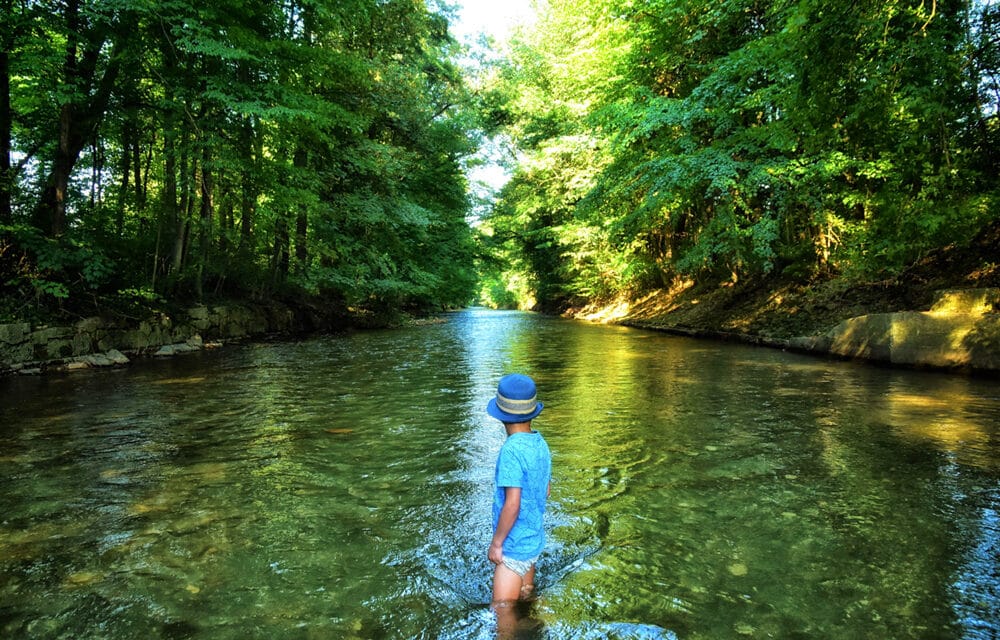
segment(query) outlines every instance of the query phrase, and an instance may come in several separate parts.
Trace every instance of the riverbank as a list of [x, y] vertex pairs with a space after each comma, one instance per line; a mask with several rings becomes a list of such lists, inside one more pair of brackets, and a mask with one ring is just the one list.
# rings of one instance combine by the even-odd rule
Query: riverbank
[[1000, 289], [1000, 227], [994, 226], [967, 247], [947, 247], [928, 255], [897, 276], [867, 283], [832, 277], [803, 282], [774, 278], [751, 283], [699, 284], [688, 280], [676, 282], [672, 287], [596, 304], [572, 312], [573, 316], [591, 321], [614, 323], [696, 337], [729, 340], [840, 357], [861, 359], [901, 366], [1000, 373], [1000, 305], [996, 300]]
[[[726, 283], [718, 286], [679, 280], [673, 287], [597, 303], [567, 313], [589, 321], [612, 323], [702, 338], [728, 340], [824, 355], [876, 361], [893, 365], [1000, 374], [1000, 225], [995, 225], [967, 247], [948, 247], [934, 252], [895, 277], [868, 283], [833, 277], [804, 282], [775, 278], [749, 283]], [[13, 373], [32, 374], [126, 364], [130, 358], [171, 355], [217, 346], [225, 342], [279, 335], [307, 334], [397, 324], [406, 316], [391, 319], [317, 302], [281, 302], [249, 303], [239, 301], [149, 313], [141, 320], [121, 316], [84, 318], [74, 322], [0, 324], [0, 375]]]
[[[1000, 288], [941, 290], [928, 310], [876, 312], [847, 317], [830, 327], [814, 316], [798, 318], [802, 325], [812, 328], [813, 333], [790, 334], [794, 314], [777, 301], [780, 296], [772, 295], [747, 314], [737, 313], [709, 295], [678, 303], [683, 295], [655, 292], [632, 304], [625, 302], [579, 314], [583, 318], [701, 338], [727, 340], [829, 356], [878, 362], [898, 366], [993, 374], [1000, 374]], [[767, 324], [768, 317], [789, 316], [788, 324]], [[761, 332], [754, 332], [752, 326], [762, 322]], [[832, 319], [847, 314], [831, 312]]]
[[342, 330], [372, 322], [367, 316], [350, 314], [332, 306], [301, 304], [294, 305], [274, 301], [265, 303], [230, 302], [211, 305], [196, 305], [183, 309], [153, 312], [140, 320], [117, 315], [87, 317], [72, 323], [53, 322], [45, 324], [15, 323], [0, 325], [0, 374], [40, 374], [127, 365], [134, 358], [171, 356], [220, 346], [224, 343], [277, 335], [307, 334]]

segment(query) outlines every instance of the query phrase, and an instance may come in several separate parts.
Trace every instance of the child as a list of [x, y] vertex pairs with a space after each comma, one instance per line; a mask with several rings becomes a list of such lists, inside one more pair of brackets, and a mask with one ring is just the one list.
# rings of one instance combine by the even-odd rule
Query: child
[[551, 458], [549, 449], [541, 434], [531, 428], [531, 421], [540, 414], [543, 406], [536, 398], [536, 385], [530, 377], [520, 374], [503, 376], [499, 382], [496, 396], [487, 404], [487, 413], [504, 424], [507, 436], [496, 461], [493, 513], [494, 534], [488, 552], [488, 558], [495, 566], [493, 583], [492, 606], [499, 618], [517, 601], [530, 598], [534, 589], [535, 564], [544, 546], [543, 516], [550, 488]]

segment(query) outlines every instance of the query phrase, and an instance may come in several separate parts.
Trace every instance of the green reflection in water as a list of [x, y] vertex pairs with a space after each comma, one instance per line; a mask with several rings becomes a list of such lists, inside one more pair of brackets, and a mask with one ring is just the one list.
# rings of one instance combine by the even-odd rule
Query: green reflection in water
[[546, 408], [536, 424], [549, 441], [555, 461], [549, 544], [539, 566], [540, 600], [531, 608], [528, 637], [547, 638], [807, 638], [989, 638], [1000, 632], [997, 592], [999, 394], [993, 381], [876, 369], [761, 350], [521, 314], [475, 311], [452, 315], [447, 324], [287, 343], [251, 345], [93, 374], [0, 382], [0, 636], [42, 638], [465, 638], [490, 636], [488, 543], [491, 469], [504, 432], [482, 410], [501, 374], [518, 369], [535, 376]]

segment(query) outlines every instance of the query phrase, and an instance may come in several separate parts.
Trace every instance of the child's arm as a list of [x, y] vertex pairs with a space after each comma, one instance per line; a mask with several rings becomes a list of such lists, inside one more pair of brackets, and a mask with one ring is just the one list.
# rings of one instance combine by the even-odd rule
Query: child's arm
[[520, 510], [521, 492], [521, 487], [504, 487], [505, 493], [505, 501], [500, 513], [496, 529], [489, 548], [488, 555], [489, 560], [495, 564], [502, 564], [502, 546], [504, 541], [516, 522]]

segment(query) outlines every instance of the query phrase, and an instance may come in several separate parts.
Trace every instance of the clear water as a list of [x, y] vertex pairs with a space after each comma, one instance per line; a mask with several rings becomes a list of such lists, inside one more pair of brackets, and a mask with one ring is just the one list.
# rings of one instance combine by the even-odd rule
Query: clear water
[[492, 467], [504, 430], [482, 411], [501, 374], [517, 369], [535, 376], [546, 408], [534, 425], [546, 436], [555, 457], [549, 544], [539, 566], [539, 599], [524, 614], [522, 638], [996, 638], [1000, 633], [1000, 385], [994, 380], [890, 370], [752, 348], [507, 312], [472, 310], [448, 316], [447, 323], [402, 330], [240, 346], [102, 372], [0, 381], [0, 638], [294, 638], [487, 638], [493, 635], [488, 548]]

